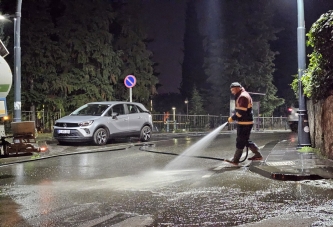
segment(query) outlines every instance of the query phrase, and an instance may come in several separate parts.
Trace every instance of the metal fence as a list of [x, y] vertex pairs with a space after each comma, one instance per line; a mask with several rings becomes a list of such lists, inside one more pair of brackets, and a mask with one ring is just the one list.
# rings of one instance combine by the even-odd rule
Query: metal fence
[[[36, 128], [38, 132], [51, 132], [55, 121], [61, 117], [61, 115], [60, 111], [56, 112], [36, 111], [36, 116], [33, 115], [33, 111], [22, 111], [21, 114], [21, 121], [35, 121]], [[11, 126], [10, 124], [13, 118], [13, 114], [8, 115], [10, 116], [9, 121], [4, 122], [5, 131], [8, 133], [11, 133]]]
[[[152, 114], [152, 116], [154, 127], [154, 131], [159, 132], [171, 132], [194, 131], [204, 131], [212, 129], [224, 124], [227, 120], [229, 116], [205, 115], [193, 115], [177, 114], [173, 115], [157, 114]], [[35, 118], [36, 127], [39, 132], [52, 132], [53, 126], [55, 121], [61, 117], [60, 112], [48, 112], [40, 111], [36, 112], [37, 117], [33, 118], [32, 111], [22, 111], [21, 121], [31, 121]], [[255, 117], [253, 130], [261, 131], [266, 130], [289, 130], [289, 126], [288, 124], [287, 117]], [[235, 128], [235, 124], [227, 124], [229, 125], [222, 130], [231, 130]], [[6, 132], [10, 132], [10, 121], [5, 124], [5, 128]]]
[[[217, 127], [221, 125], [227, 121], [229, 116], [205, 115], [182, 115], [178, 114], [167, 116], [164, 114], [153, 114], [152, 116], [155, 130], [161, 132], [169, 132], [192, 131], [202, 131], [212, 129]], [[254, 117], [254, 123], [253, 130], [261, 131], [266, 130], [289, 130], [288, 122], [286, 117]], [[230, 130], [234, 129], [235, 125], [230, 123], [224, 130]]]

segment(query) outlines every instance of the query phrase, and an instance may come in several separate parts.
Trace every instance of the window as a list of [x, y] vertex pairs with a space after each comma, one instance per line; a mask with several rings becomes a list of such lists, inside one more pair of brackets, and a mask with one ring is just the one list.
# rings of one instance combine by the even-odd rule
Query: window
[[112, 107], [112, 112], [114, 113], [118, 113], [120, 115], [126, 114], [125, 113], [123, 104], [119, 104]]
[[130, 104], [127, 105], [129, 113], [131, 114], [135, 113], [139, 113], [138, 112], [136, 105]]

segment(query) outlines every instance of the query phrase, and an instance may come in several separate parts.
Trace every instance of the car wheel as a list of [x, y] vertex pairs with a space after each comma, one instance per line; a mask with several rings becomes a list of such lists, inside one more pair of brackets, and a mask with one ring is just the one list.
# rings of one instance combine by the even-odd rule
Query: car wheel
[[151, 128], [149, 126], [145, 126], [141, 129], [140, 136], [140, 141], [145, 142], [149, 141], [151, 137]]
[[105, 145], [107, 143], [108, 139], [108, 135], [107, 130], [104, 129], [104, 128], [100, 128], [96, 130], [93, 136], [93, 138], [94, 144], [99, 145]]

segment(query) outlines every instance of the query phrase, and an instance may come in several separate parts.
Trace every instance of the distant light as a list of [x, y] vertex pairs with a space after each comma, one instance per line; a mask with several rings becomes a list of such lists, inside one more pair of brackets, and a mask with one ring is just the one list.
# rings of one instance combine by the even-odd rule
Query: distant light
[[14, 18], [15, 16], [14, 15], [4, 14], [5, 15], [0, 15], [0, 20], [9, 20], [10, 18]]
[[292, 108], [288, 108], [288, 111], [291, 112], [292, 112]]
[[41, 148], [40, 146], [40, 152], [44, 152], [47, 151], [47, 147], [42, 146]]

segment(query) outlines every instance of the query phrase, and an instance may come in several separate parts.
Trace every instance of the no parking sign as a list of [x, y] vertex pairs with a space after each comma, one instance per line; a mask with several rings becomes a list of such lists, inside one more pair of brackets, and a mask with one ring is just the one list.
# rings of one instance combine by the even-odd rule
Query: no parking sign
[[128, 89], [129, 87], [130, 93], [130, 102], [132, 102], [132, 87], [134, 87], [136, 83], [136, 79], [135, 76], [131, 75], [129, 75], [125, 77], [124, 82], [125, 85]]
[[125, 77], [124, 82], [124, 83], [127, 88], [131, 88], [135, 86], [136, 82], [136, 80], [135, 76], [131, 75], [129, 75]]

